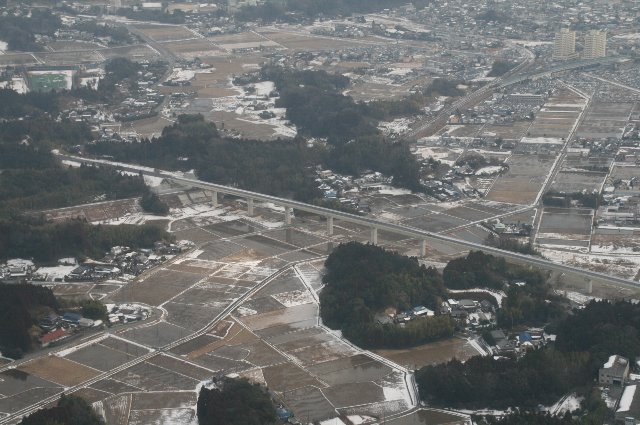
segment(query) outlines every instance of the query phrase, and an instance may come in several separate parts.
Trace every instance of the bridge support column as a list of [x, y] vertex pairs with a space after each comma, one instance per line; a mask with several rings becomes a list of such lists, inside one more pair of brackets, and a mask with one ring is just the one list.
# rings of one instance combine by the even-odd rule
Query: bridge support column
[[292, 208], [290, 207], [285, 207], [285, 224], [287, 225], [291, 225], [292, 212]]
[[254, 200], [251, 198], [247, 198], [247, 212], [249, 216], [253, 216], [254, 214]]
[[586, 288], [586, 290], [588, 294], [592, 294], [593, 290], [593, 284], [591, 279], [587, 279]]
[[423, 239], [420, 243], [420, 257], [425, 257], [426, 255], [427, 245], [427, 241]]
[[372, 227], [371, 229], [370, 242], [371, 244], [376, 245], [378, 244], [378, 230], [376, 227]]
[[333, 236], [334, 232], [334, 219], [332, 216], [328, 216], [327, 219], [327, 232], [328, 236]]
[[217, 191], [213, 191], [212, 194], [212, 201], [214, 208], [217, 208], [219, 205], [218, 197], [218, 193]]

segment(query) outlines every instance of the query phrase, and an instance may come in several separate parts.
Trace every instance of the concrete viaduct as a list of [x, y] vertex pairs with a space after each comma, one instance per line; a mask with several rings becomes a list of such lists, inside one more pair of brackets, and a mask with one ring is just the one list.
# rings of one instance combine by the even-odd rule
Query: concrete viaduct
[[601, 273], [557, 263], [541, 258], [508, 251], [400, 224], [391, 223], [340, 211], [312, 205], [297, 201], [203, 181], [193, 178], [183, 177], [177, 173], [164, 171], [130, 164], [72, 156], [53, 152], [59, 159], [91, 165], [112, 167], [128, 172], [163, 178], [187, 187], [198, 188], [212, 192], [212, 202], [214, 206], [220, 205], [221, 196], [227, 195], [241, 198], [246, 200], [248, 216], [254, 216], [255, 201], [271, 203], [285, 208], [285, 223], [290, 226], [294, 210], [306, 212], [321, 216], [326, 218], [326, 231], [329, 236], [333, 235], [335, 220], [356, 224], [370, 229], [370, 243], [378, 244], [378, 232], [383, 231], [408, 237], [419, 241], [421, 256], [425, 256], [428, 242], [437, 242], [463, 250], [477, 250], [504, 258], [511, 261], [547, 270], [578, 276], [584, 278], [588, 291], [591, 292], [593, 280], [609, 283], [619, 287], [634, 289], [640, 289], [638, 282]]

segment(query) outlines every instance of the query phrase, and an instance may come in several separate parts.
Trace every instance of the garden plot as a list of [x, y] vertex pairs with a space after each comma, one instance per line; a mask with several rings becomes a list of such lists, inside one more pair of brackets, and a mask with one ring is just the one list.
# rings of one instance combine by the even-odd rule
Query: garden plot
[[594, 102], [587, 112], [585, 118], [581, 123], [576, 133], [576, 137], [593, 138], [618, 138], [622, 136], [624, 129], [633, 110], [635, 104], [631, 103]]
[[451, 412], [433, 409], [422, 409], [404, 416], [393, 419], [387, 421], [387, 424], [392, 425], [466, 425], [469, 421], [469, 417], [465, 415], [455, 414]]
[[551, 186], [551, 190], [563, 193], [599, 193], [606, 177], [607, 173], [601, 172], [579, 171], [569, 171], [561, 170], [556, 176]]
[[560, 89], [552, 97], [548, 99], [537, 114], [534, 122], [527, 132], [527, 137], [536, 138], [567, 138], [585, 106], [586, 101], [568, 89]]
[[38, 387], [36, 388], [28, 389], [18, 394], [2, 398], [0, 398], [0, 413], [5, 413], [10, 414], [37, 403], [51, 396], [61, 393], [63, 389], [59, 387]]
[[119, 302], [138, 302], [150, 305], [157, 306], [169, 300], [177, 294], [187, 289], [207, 275], [203, 273], [179, 272], [165, 268], [161, 268], [151, 275], [142, 275], [142, 278], [129, 284], [114, 296], [114, 301]]
[[531, 122], [527, 121], [521, 121], [507, 124], [498, 124], [486, 125], [482, 130], [481, 136], [501, 138], [505, 140], [518, 141], [524, 136], [531, 125]]
[[76, 349], [68, 353], [64, 353], [64, 357], [69, 360], [88, 366], [90, 368], [102, 371], [107, 371], [122, 365], [134, 359], [137, 356], [112, 348], [108, 347], [100, 342]]
[[588, 209], [573, 209], [551, 208], [544, 208], [542, 217], [536, 237], [536, 241], [539, 245], [552, 246], [579, 247], [588, 248], [590, 243], [592, 223], [594, 210]]
[[533, 203], [542, 188], [547, 177], [554, 163], [554, 158], [535, 155], [512, 155], [508, 162], [510, 167], [508, 172], [498, 178], [489, 192], [487, 196], [488, 200], [513, 204], [518, 204], [527, 205]]
[[42, 357], [21, 365], [17, 370], [27, 373], [64, 386], [69, 387], [79, 384], [99, 375], [101, 372], [97, 370], [67, 359], [55, 356], [49, 356], [47, 357]]
[[178, 40], [183, 40], [196, 38], [196, 35], [191, 31], [182, 26], [156, 25], [136, 25], [135, 28], [142, 33], [155, 41], [162, 42]]
[[143, 391], [163, 391], [192, 390], [197, 386], [198, 382], [197, 380], [175, 372], [165, 368], [157, 366], [147, 362], [143, 362], [127, 369], [114, 375], [113, 379], [117, 380], [125, 384], [138, 388]]
[[150, 347], [159, 348], [185, 337], [191, 334], [193, 331], [167, 322], [160, 322], [152, 325], [142, 325], [140, 328], [134, 327], [123, 332], [122, 336], [135, 342]]
[[454, 358], [463, 361], [479, 354], [477, 350], [465, 339], [455, 337], [448, 339], [427, 344], [407, 349], [400, 349], [394, 350], [390, 349], [380, 350], [376, 350], [375, 353], [396, 363], [407, 367], [411, 369], [417, 369], [429, 365], [433, 365], [447, 362]]

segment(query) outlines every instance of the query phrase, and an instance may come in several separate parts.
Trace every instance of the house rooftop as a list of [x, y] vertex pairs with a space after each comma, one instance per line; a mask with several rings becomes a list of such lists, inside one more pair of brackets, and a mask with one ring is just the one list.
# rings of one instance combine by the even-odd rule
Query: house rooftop
[[613, 355], [609, 357], [607, 362], [603, 365], [602, 369], [609, 370], [609, 373], [619, 375], [623, 374], [628, 364], [628, 360], [621, 356], [617, 355]]

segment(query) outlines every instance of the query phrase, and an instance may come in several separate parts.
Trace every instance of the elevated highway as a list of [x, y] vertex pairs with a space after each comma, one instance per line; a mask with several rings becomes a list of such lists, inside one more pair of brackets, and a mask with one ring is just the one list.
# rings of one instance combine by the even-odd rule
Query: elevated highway
[[293, 210], [308, 212], [326, 218], [327, 224], [327, 234], [332, 235], [335, 220], [356, 224], [370, 229], [370, 243], [378, 244], [378, 232], [383, 231], [417, 240], [420, 244], [420, 252], [423, 257], [426, 253], [426, 247], [428, 243], [439, 243], [463, 250], [477, 250], [504, 258], [511, 261], [551, 271], [583, 277], [589, 290], [593, 281], [599, 281], [627, 288], [638, 289], [640, 285], [636, 282], [622, 278], [558, 263], [545, 259], [504, 250], [400, 224], [392, 223], [312, 205], [297, 201], [259, 193], [182, 176], [176, 173], [129, 164], [79, 157], [56, 153], [57, 157], [64, 160], [99, 166], [113, 167], [125, 171], [163, 178], [185, 186], [203, 189], [212, 192], [212, 201], [214, 205], [218, 204], [220, 195], [227, 195], [245, 199], [247, 203], [248, 214], [253, 215], [255, 201], [270, 203], [285, 207], [285, 223], [290, 225]]

